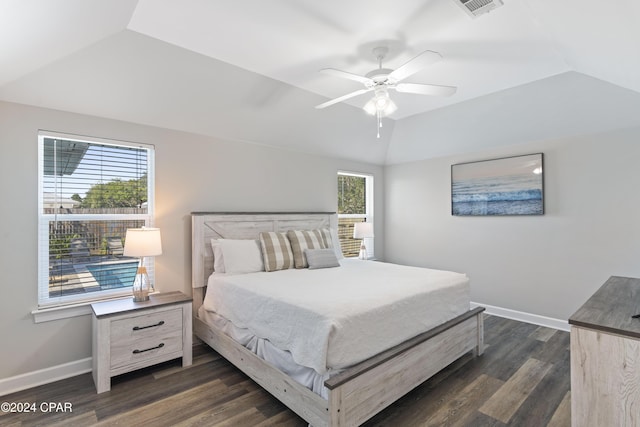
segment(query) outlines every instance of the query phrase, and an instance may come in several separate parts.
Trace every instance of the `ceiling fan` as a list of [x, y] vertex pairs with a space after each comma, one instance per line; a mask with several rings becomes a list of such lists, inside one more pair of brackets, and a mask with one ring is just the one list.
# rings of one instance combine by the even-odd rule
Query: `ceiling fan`
[[365, 88], [349, 93], [316, 106], [317, 109], [322, 109], [354, 97], [373, 91], [375, 96], [367, 102], [363, 108], [368, 114], [377, 116], [378, 131], [377, 138], [381, 137], [379, 129], [382, 125], [381, 119], [397, 110], [397, 105], [389, 98], [389, 90], [395, 90], [399, 92], [438, 96], [452, 96], [456, 91], [457, 87], [427, 84], [409, 83], [399, 83], [405, 79], [426, 67], [439, 61], [443, 58], [439, 53], [427, 50], [421, 53], [400, 67], [394, 70], [382, 67], [382, 62], [388, 52], [388, 47], [381, 46], [373, 48], [373, 53], [378, 61], [379, 67], [363, 76], [331, 68], [322, 69], [321, 72], [338, 77], [353, 80], [364, 84]]

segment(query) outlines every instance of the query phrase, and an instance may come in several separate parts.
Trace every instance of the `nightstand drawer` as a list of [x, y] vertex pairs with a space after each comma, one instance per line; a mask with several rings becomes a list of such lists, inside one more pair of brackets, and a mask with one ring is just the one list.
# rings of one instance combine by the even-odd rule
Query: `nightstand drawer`
[[157, 358], [161, 358], [166, 355], [173, 353], [180, 353], [183, 347], [182, 336], [182, 329], [177, 329], [164, 334], [153, 333], [154, 336], [137, 339], [111, 343], [111, 369], [114, 370], [126, 366], [139, 364]]
[[182, 327], [182, 308], [179, 307], [163, 311], [112, 321], [110, 339], [113, 352], [113, 346], [121, 346], [125, 343], [135, 343], [141, 339], [150, 338], [160, 338], [168, 335], [181, 335]]

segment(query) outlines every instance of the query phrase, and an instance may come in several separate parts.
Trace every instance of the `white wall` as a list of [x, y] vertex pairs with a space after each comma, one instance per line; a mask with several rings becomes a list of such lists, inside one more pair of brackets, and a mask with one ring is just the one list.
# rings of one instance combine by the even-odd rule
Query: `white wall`
[[[190, 262], [190, 211], [336, 211], [337, 193], [336, 175], [338, 170], [358, 171], [373, 174], [378, 185], [375, 192], [375, 216], [382, 219], [383, 205], [383, 167], [324, 157], [314, 156], [258, 145], [226, 141], [179, 132], [88, 116], [0, 102], [0, 196], [2, 203], [0, 214], [0, 337], [0, 380], [6, 378], [91, 357], [91, 328], [89, 316], [35, 324], [30, 313], [37, 305], [37, 133], [39, 129], [152, 144], [156, 145], [156, 225], [163, 230], [163, 255], [156, 258], [156, 283], [159, 290], [191, 293]], [[380, 220], [376, 227], [376, 252], [382, 256], [384, 238], [382, 224]]]
[[[637, 193], [640, 182], [640, 128], [558, 140], [541, 141], [482, 152], [396, 165], [385, 168], [385, 252], [387, 261], [464, 272], [471, 278], [472, 301], [549, 317], [566, 320], [611, 275], [640, 277], [640, 198]], [[545, 215], [516, 217], [457, 217], [450, 214], [450, 166], [456, 163], [538, 152], [544, 152], [545, 180]]]

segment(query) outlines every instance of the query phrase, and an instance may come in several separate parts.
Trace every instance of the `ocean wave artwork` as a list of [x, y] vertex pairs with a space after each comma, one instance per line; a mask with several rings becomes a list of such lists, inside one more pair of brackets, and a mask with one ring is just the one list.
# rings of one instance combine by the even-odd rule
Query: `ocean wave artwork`
[[464, 216], [501, 215], [542, 215], [544, 211], [543, 176], [542, 153], [469, 163], [456, 164], [452, 166], [452, 214]]

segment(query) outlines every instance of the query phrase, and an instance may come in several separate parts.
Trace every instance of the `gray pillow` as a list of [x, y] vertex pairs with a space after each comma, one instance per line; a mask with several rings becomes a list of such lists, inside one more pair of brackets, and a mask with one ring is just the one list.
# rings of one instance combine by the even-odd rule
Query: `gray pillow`
[[304, 252], [310, 269], [319, 269], [324, 268], [339, 267], [340, 264], [333, 249], [305, 249]]

